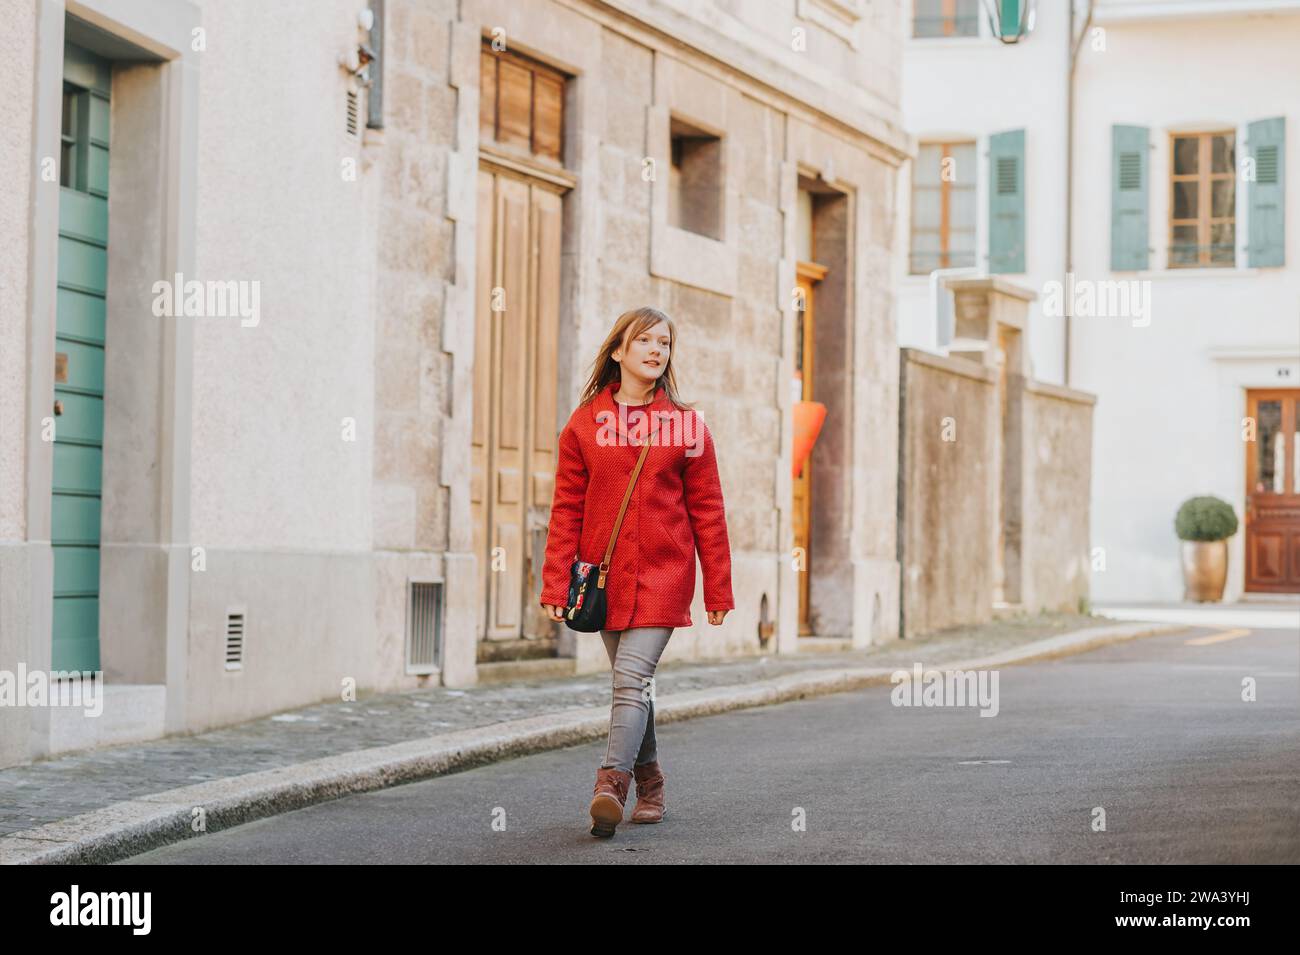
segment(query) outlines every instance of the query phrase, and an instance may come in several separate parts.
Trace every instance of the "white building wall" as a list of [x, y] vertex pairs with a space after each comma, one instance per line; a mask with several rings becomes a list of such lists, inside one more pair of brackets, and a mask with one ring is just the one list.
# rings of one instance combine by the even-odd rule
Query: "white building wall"
[[[195, 323], [194, 357], [193, 537], [208, 547], [237, 550], [286, 549], [368, 551], [372, 545], [370, 491], [376, 415], [373, 355], [375, 242], [370, 220], [372, 177], [367, 177], [360, 143], [345, 136], [346, 75], [335, 61], [357, 36], [357, 3], [329, 0], [304, 19], [298, 6], [202, 3], [207, 36], [199, 130], [197, 265], [203, 279], [259, 281], [261, 318], [256, 326], [221, 317]], [[355, 440], [345, 435], [345, 418], [355, 421]], [[344, 160], [354, 161], [355, 178], [345, 178]]]
[[[0, 348], [0, 472], [0, 543], [21, 540], [26, 528], [25, 502], [26, 458], [23, 437], [26, 431], [26, 349], [28, 318], [27, 277], [30, 249], [27, 240], [34, 184], [32, 146], [33, 97], [26, 95], [12, 98], [5, 122], [0, 125], [0, 163], [7, 173], [0, 182], [0, 234], [11, 238], [0, 264], [0, 339], [6, 347]], [[5, 23], [0, 32], [0, 52], [17, 76], [29, 77], [35, 69], [35, 13], [30, 4], [6, 11]]]
[[[27, 544], [28, 468], [26, 441], [28, 430], [29, 270], [31, 266], [31, 219], [36, 187], [33, 147], [34, 97], [31, 92], [36, 59], [36, 9], [30, 4], [7, 10], [0, 24], [0, 52], [14, 77], [18, 95], [11, 96], [5, 121], [0, 124], [0, 166], [7, 174], [0, 178], [0, 235], [5, 239], [5, 252], [0, 258], [0, 662], [0, 666], [12, 669], [11, 661], [30, 658], [32, 618], [31, 580], [41, 562]], [[32, 723], [30, 707], [7, 707], [0, 715], [0, 767], [24, 758]], [[48, 544], [41, 555], [48, 559]]]
[[[911, 3], [906, 4], [902, 100], [904, 126], [919, 142], [976, 139], [979, 168], [976, 175], [977, 267], [980, 273], [988, 272], [988, 136], [1016, 128], [1025, 128], [1026, 274], [1005, 277], [1041, 292], [1044, 283], [1063, 273], [1064, 250], [1066, 99], [1068, 60], [1066, 3], [1039, 3], [1034, 31], [1017, 44], [1003, 44], [990, 35], [987, 19], [981, 12], [981, 37], [915, 39], [911, 37]], [[928, 276], [908, 275], [911, 222], [911, 163], [900, 178], [897, 274], [899, 346], [935, 349], [933, 309]], [[1029, 349], [1032, 372], [1035, 378], [1053, 383], [1064, 383], [1062, 319], [1044, 315], [1042, 297], [1030, 305]]]
[[[1149, 285], [1150, 325], [1123, 318], [1075, 318], [1072, 385], [1099, 395], [1094, 426], [1093, 547], [1103, 549], [1106, 570], [1093, 572], [1093, 600], [1180, 600], [1184, 591], [1173, 519], [1181, 502], [1194, 494], [1217, 494], [1232, 503], [1242, 518], [1245, 498], [1245, 451], [1240, 435], [1247, 387], [1300, 387], [1300, 93], [1300, 8], [1222, 17], [1223, 3], [1201, 4], [1205, 17], [1185, 13], [1198, 4], [1183, 3], [1181, 16], [1120, 18], [1103, 9], [1096, 24], [1106, 32], [1104, 52], [1085, 43], [1079, 67], [1076, 153], [1075, 272], [1078, 280], [1137, 279]], [[1247, 122], [1275, 116], [1286, 116], [1287, 244], [1285, 268], [1246, 269], [1245, 183], [1238, 180], [1238, 269], [1167, 270], [1170, 132], [1230, 128], [1238, 130], [1237, 159], [1240, 164]], [[1110, 273], [1111, 124], [1143, 125], [1150, 128], [1150, 270], [1139, 273]], [[1228, 599], [1235, 599], [1243, 589], [1244, 529], [1231, 540]], [[1111, 4], [1130, 14], [1160, 12], [1155, 4]]]
[[[1073, 318], [1069, 386], [1099, 395], [1094, 423], [1092, 515], [1093, 600], [1179, 600], [1184, 592], [1173, 518], [1181, 502], [1193, 494], [1217, 493], [1244, 515], [1245, 453], [1240, 437], [1247, 387], [1300, 387], [1300, 144], [1300, 2], [1286, 0], [1097, 0], [1093, 28], [1082, 46], [1076, 81], [1074, 172], [1073, 272], [1079, 280], [1139, 279], [1150, 296], [1151, 318]], [[1048, 281], [1061, 280], [1065, 270], [1066, 136], [1068, 33], [1066, 2], [1038, 2], [1036, 28], [1028, 40], [1008, 47], [994, 41], [982, 16], [982, 37], [904, 41], [903, 110], [905, 127], [920, 141], [978, 136], [979, 255], [987, 255], [987, 136], [1020, 126], [1026, 129], [1027, 275], [1009, 277], [1040, 292], [1031, 312], [1030, 356], [1036, 378], [1066, 381], [1063, 320], [1044, 315]], [[1244, 183], [1238, 182], [1239, 268], [1167, 271], [1169, 132], [1231, 128], [1238, 132], [1238, 161], [1249, 121], [1276, 116], [1287, 117], [1287, 266], [1254, 270], [1244, 267], [1247, 230]], [[1150, 269], [1141, 273], [1110, 273], [1111, 124], [1150, 127]], [[927, 278], [906, 275], [910, 227], [911, 165], [899, 179], [899, 344], [935, 348], [933, 308]], [[1227, 600], [1239, 598], [1244, 586], [1244, 531], [1231, 540]]]

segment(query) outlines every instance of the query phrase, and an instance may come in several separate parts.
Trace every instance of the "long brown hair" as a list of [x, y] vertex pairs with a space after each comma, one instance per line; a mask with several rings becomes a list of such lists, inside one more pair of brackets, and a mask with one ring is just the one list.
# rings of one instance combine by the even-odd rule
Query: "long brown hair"
[[676, 326], [668, 315], [660, 310], [649, 306], [643, 306], [626, 311], [619, 316], [601, 347], [593, 364], [591, 373], [581, 395], [579, 406], [584, 405], [591, 401], [610, 383], [621, 378], [620, 364], [612, 358], [612, 353], [626, 341], [630, 343], [643, 331], [663, 322], [669, 326], [670, 348], [669, 359], [653, 387], [656, 392], [661, 385], [665, 390], [666, 398], [679, 408], [690, 409], [694, 407], [679, 397], [676, 386], [673, 365], [676, 352]]

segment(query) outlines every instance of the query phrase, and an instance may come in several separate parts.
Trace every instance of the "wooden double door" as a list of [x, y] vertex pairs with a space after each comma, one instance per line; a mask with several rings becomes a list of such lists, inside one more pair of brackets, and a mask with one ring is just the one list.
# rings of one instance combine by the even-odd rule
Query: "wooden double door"
[[1261, 389], [1247, 392], [1248, 415], [1255, 427], [1254, 441], [1243, 441], [1246, 451], [1246, 550], [1245, 591], [1300, 594], [1300, 389]]
[[557, 447], [557, 363], [561, 273], [562, 197], [557, 187], [484, 164], [478, 174], [477, 283], [472, 438], [471, 506], [478, 566], [479, 661], [529, 656], [549, 651], [536, 640], [554, 634], [538, 605], [548, 512], [552, 501]]

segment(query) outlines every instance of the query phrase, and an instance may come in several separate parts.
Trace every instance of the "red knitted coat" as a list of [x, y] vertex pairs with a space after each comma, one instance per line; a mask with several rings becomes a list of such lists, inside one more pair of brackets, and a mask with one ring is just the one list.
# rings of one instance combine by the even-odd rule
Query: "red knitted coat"
[[693, 410], [676, 408], [661, 385], [649, 406], [623, 407], [612, 398], [620, 383], [614, 380], [589, 403], [575, 410], [559, 436], [558, 461], [546, 546], [541, 604], [566, 605], [571, 565], [575, 556], [598, 565], [602, 561], [621, 502], [648, 430], [654, 437], [624, 517], [606, 580], [606, 630], [656, 626], [679, 628], [692, 626], [690, 608], [695, 594], [697, 549], [704, 577], [705, 610], [734, 609], [728, 532], [713, 439], [702, 418]]

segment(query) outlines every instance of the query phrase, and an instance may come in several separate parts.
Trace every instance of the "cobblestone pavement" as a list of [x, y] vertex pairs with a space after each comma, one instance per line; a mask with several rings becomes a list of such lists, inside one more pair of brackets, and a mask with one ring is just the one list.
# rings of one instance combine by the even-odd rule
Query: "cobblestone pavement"
[[[364, 697], [354, 703], [323, 703], [214, 731], [63, 756], [0, 770], [0, 836], [23, 831], [119, 802], [195, 783], [277, 768], [324, 757], [575, 708], [610, 704], [609, 670], [575, 677], [517, 682], [462, 689], [436, 688]], [[927, 667], [983, 656], [1040, 639], [1113, 622], [1110, 618], [1075, 614], [1056, 614], [998, 620], [978, 627], [962, 627], [860, 651], [751, 657], [727, 660], [687, 662], [664, 661], [657, 670], [658, 694], [752, 683], [795, 672], [825, 668], [860, 667], [910, 668], [918, 662]]]

